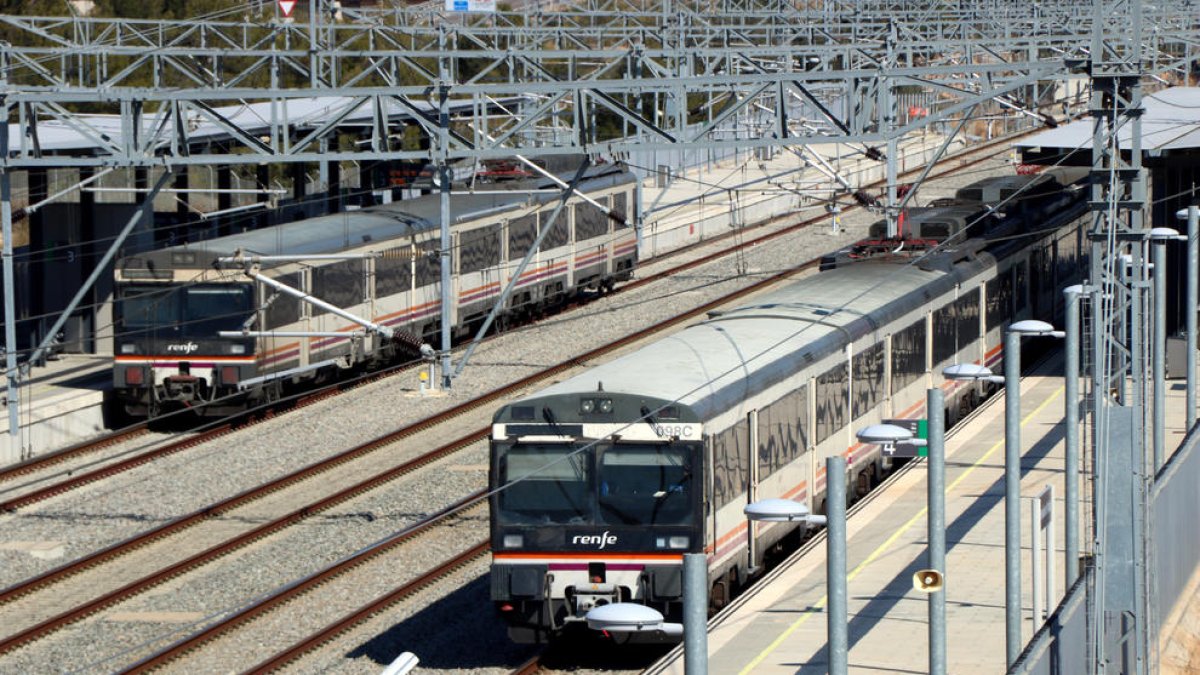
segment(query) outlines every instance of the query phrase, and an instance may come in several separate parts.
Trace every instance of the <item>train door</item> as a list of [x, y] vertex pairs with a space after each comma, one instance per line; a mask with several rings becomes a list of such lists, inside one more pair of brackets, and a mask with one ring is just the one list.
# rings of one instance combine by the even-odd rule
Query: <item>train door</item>
[[713, 444], [712, 468], [713, 472], [714, 520], [712, 535], [713, 564], [719, 575], [714, 592], [714, 603], [720, 607], [731, 597], [733, 589], [740, 580], [738, 567], [743, 563], [746, 546], [748, 522], [742, 509], [747, 502], [752, 452], [747, 418], [743, 417], [738, 423], [715, 436]]

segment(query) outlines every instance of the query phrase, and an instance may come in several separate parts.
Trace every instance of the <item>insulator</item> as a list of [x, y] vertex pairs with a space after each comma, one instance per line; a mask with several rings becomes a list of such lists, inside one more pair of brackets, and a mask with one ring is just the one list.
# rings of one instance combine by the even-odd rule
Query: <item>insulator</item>
[[405, 248], [396, 248], [388, 249], [382, 252], [380, 257], [384, 259], [412, 259], [414, 256], [413, 252], [411, 248], [403, 247]]

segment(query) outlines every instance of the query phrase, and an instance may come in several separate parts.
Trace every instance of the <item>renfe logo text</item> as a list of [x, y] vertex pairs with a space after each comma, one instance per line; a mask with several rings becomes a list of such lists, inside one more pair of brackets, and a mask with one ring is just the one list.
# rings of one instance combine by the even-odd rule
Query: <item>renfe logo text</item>
[[598, 545], [599, 550], [603, 550], [607, 545], [616, 543], [618, 538], [607, 531], [599, 535], [577, 535], [572, 538], [572, 543], [579, 545]]

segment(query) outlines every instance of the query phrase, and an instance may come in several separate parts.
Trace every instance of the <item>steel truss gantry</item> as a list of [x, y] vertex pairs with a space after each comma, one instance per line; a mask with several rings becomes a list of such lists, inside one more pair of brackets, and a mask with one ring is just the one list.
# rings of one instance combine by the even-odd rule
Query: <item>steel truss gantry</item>
[[[325, 0], [310, 0], [311, 14], [295, 24], [270, 20], [169, 22], [77, 18], [0, 17], [9, 44], [0, 47], [4, 111], [21, 129], [5, 162], [9, 168], [80, 166], [182, 166], [192, 164], [432, 159], [443, 150], [450, 159], [576, 153], [619, 157], [633, 149], [786, 145], [840, 141], [878, 144], [1002, 95], [1020, 107], [1035, 108], [1025, 88], [1063, 76], [1071, 65], [1088, 60], [1090, 15], [1083, 4], [970, 3], [907, 9], [894, 3], [826, 3], [819, 9], [799, 10], [783, 3], [593, 3], [554, 11], [455, 16], [416, 12], [346, 12], [340, 23], [322, 9]], [[1152, 58], [1158, 72], [1184, 71], [1200, 32], [1189, 19], [1190, 0], [1162, 6], [1146, 21], [1156, 27]], [[888, 91], [931, 91], [940, 103], [930, 116], [904, 124], [885, 124]], [[94, 142], [98, 150], [86, 158], [42, 150], [41, 126], [66, 127]], [[246, 134], [216, 108], [250, 101], [272, 103], [261, 133]], [[323, 123], [289, 119], [287, 102], [342, 97]], [[467, 104], [470, 114], [453, 116], [447, 148], [438, 149], [438, 110], [454, 103]], [[758, 138], [727, 134], [730, 121], [753, 109]], [[193, 140], [189, 131], [210, 124], [228, 133], [222, 144]], [[119, 133], [77, 113], [90, 108], [120, 116]], [[349, 126], [356, 126], [360, 147], [341, 149], [335, 140]], [[523, 99], [508, 117], [493, 113], [496, 100]], [[396, 139], [408, 124], [416, 124], [418, 141], [402, 148]]]
[[[1111, 48], [1090, 38], [1101, 16], [1082, 0], [1040, 3], [1000, 0], [933, 2], [824, 1], [803, 3], [744, 1], [639, 3], [625, 0], [525, 4], [517, 11], [449, 16], [433, 4], [413, 9], [335, 12], [329, 0], [310, 0], [294, 21], [280, 20], [269, 0], [260, 0], [235, 20], [146, 21], [77, 17], [0, 17], [0, 103], [12, 128], [0, 125], [0, 147], [7, 147], [0, 173], [6, 267], [11, 265], [9, 177], [13, 170], [61, 167], [161, 167], [368, 160], [424, 160], [438, 165], [448, 195], [448, 163], [461, 159], [580, 154], [599, 159], [620, 159], [635, 151], [780, 146], [832, 143], [866, 144], [868, 155], [889, 162], [889, 183], [894, 183], [894, 141], [929, 123], [962, 120], [998, 100], [1026, 115], [1042, 117], [1054, 82]], [[1193, 0], [1167, 0], [1141, 16], [1150, 39], [1139, 66], [1157, 74], [1187, 73], [1200, 37]], [[933, 103], [926, 116], [902, 121], [895, 108], [904, 92], [924, 92]], [[255, 104], [266, 110], [252, 130], [231, 119], [223, 106]], [[331, 102], [325, 117], [296, 119], [293, 106], [317, 99]], [[43, 142], [50, 131], [82, 139], [83, 153]], [[443, 302], [450, 304], [448, 229], [442, 236]], [[16, 350], [8, 350], [10, 417], [15, 421]], [[450, 373], [448, 325], [442, 328], [443, 373]]]

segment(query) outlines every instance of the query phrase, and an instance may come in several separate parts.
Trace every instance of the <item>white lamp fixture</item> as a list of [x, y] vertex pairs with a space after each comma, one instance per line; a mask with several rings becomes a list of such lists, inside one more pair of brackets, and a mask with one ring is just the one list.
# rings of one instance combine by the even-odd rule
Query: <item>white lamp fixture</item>
[[942, 372], [944, 378], [954, 381], [979, 381], [990, 382], [999, 384], [1005, 381], [1003, 376], [995, 375], [988, 367], [977, 364], [969, 363], [964, 364], [956, 364], [946, 367]]
[[1028, 319], [1016, 322], [1012, 324], [1008, 327], [1008, 331], [1021, 334], [1023, 336], [1047, 336], [1059, 338], [1065, 338], [1065, 331], [1055, 330], [1052, 325], [1044, 321]]
[[653, 608], [634, 603], [613, 603], [593, 608], [584, 616], [590, 629], [616, 633], [641, 633], [656, 632], [675, 637], [683, 635], [683, 624], [665, 622], [662, 614]]

